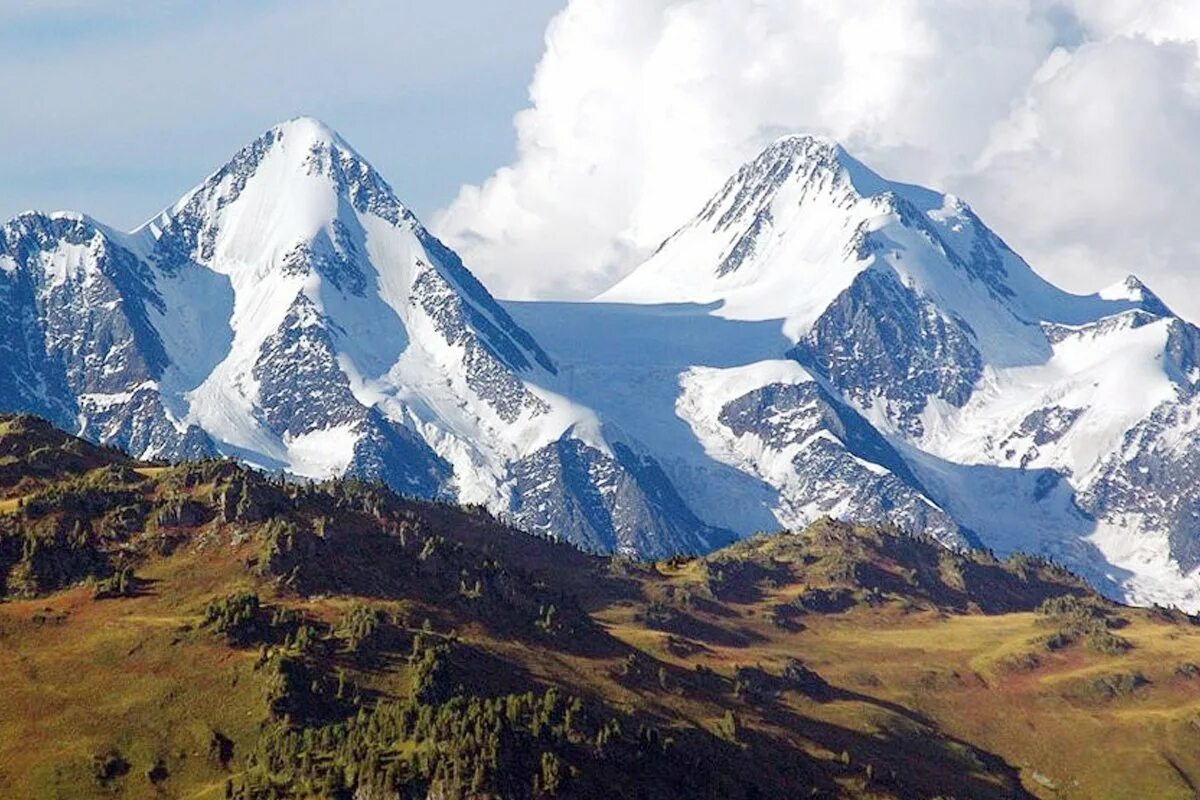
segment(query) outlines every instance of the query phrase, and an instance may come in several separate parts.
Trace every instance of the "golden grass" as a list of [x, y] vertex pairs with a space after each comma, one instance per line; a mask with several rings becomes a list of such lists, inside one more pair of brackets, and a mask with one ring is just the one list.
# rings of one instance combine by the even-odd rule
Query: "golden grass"
[[[219, 731], [243, 747], [252, 742], [263, 716], [262, 687], [252, 667], [255, 653], [232, 650], [213, 638], [184, 628], [197, 620], [198, 595], [170, 593], [95, 602], [86, 586], [45, 599], [0, 604], [0, 641], [20, 639], [20, 647], [0, 647], [0, 674], [5, 675], [4, 698], [0, 705], [0, 797], [91, 797], [101, 792], [91, 773], [91, 756], [115, 748], [130, 764], [123, 797], [162, 797], [145, 774], [160, 758], [167, 767], [172, 786], [195, 787], [196, 797], [223, 797], [225, 773], [207, 757], [213, 731]], [[37, 615], [62, 618], [61, 622], [36, 623]]]
[[136, 467], [133, 471], [149, 479], [156, 479], [164, 473], [168, 471], [171, 467]]
[[[945, 732], [997, 754], [1019, 769], [1028, 792], [1043, 798], [1194, 798], [1186, 781], [1200, 775], [1200, 688], [1173, 676], [1179, 661], [1200, 660], [1200, 631], [1157, 623], [1141, 613], [1121, 633], [1136, 644], [1127, 655], [1105, 656], [1074, 648], [1064, 653], [1039, 652], [1040, 666], [1026, 671], [1005, 667], [1008, 656], [1036, 651], [1047, 627], [1033, 614], [940, 617], [929, 613], [905, 614], [890, 608], [804, 618], [808, 629], [793, 634], [773, 627], [761, 606], [729, 606], [731, 617], [704, 617], [710, 624], [758, 637], [752, 648], [708, 642], [706, 653], [681, 659], [666, 650], [667, 634], [639, 626], [630, 605], [602, 608], [595, 615], [612, 635], [666, 663], [689, 669], [699, 662], [728, 675], [737, 665], [758, 664], [773, 670], [789, 657], [801, 658], [847, 695], [827, 703], [787, 695], [786, 705], [802, 717], [878, 738], [908, 724], [896, 707], [927, 718]], [[157, 796], [143, 773], [159, 758], [166, 759], [176, 797], [220, 798], [226, 776], [205, 757], [214, 728], [247, 747], [263, 717], [262, 690], [252, 669], [253, 653], [228, 649], [210, 636], [188, 630], [204, 597], [238, 588], [237, 552], [218, 557], [177, 557], [150, 563], [141, 573], [163, 585], [188, 589], [98, 603], [82, 588], [44, 600], [0, 604], [0, 638], [21, 640], [22, 648], [0, 648], [0, 669], [6, 677], [6, 699], [0, 706], [0, 797], [87, 796], [91, 755], [115, 746], [133, 765], [125, 797]], [[667, 711], [676, 719], [719, 720], [722, 707], [681, 693], [648, 694], [619, 686], [611, 677], [617, 663], [547, 652], [519, 643], [492, 640], [484, 631], [466, 630], [462, 639], [524, 666], [535, 679], [594, 689], [619, 705]], [[1065, 696], [1070, 683], [1117, 671], [1142, 671], [1153, 683], [1135, 696], [1104, 703], [1083, 703]], [[336, 598], [294, 602], [316, 616], [333, 619], [346, 610], [347, 600]], [[402, 672], [375, 675], [371, 688], [396, 695], [405, 690]], [[48, 608], [67, 617], [60, 625], [33, 623], [33, 615]], [[782, 731], [818, 757], [836, 757], [794, 732]], [[742, 717], [750, 725], [775, 726], [747, 710]]]

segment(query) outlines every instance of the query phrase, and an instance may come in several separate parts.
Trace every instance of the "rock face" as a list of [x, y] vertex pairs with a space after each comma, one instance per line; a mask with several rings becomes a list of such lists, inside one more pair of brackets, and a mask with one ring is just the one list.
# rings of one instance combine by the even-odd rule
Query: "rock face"
[[890, 415], [911, 435], [920, 436], [923, 432], [922, 413], [934, 398], [959, 408], [966, 403], [982, 374], [982, 358], [972, 342], [971, 327], [954, 315], [941, 314], [934, 303], [906, 287], [893, 271], [867, 270], [859, 274], [817, 320], [789, 355], [829, 380], [847, 398], [867, 407], [879, 402], [887, 407]]
[[484, 504], [515, 522], [601, 549], [656, 553], [705, 550], [731, 538], [692, 515], [648, 456], [611, 437], [594, 413], [541, 386], [556, 373], [555, 363], [439, 241], [398, 201], [385, 180], [338, 135], [314, 119], [297, 119], [268, 131], [154, 220], [130, 235], [117, 232], [76, 214], [23, 214], [0, 229], [0, 310], [10, 322], [0, 361], [0, 408], [34, 412], [93, 440], [121, 447], [140, 457], [175, 459], [227, 453], [264, 468], [309, 478], [347, 474], [382, 479], [403, 493]]
[[808, 509], [792, 511], [802, 518], [823, 515], [892, 522], [907, 530], [923, 532], [957, 548], [981, 544], [944, 512], [929, 501], [920, 482], [893, 447], [852, 408], [832, 396], [813, 380], [800, 383], [773, 383], [750, 391], [724, 404], [713, 428], [726, 430], [739, 440], [754, 439], [773, 450], [790, 454], [787, 498], [805, 500]]
[[552, 536], [564, 536], [591, 550], [662, 558], [678, 552], [670, 542], [694, 539], [705, 552], [732, 542], [730, 533], [704, 523], [691, 512], [653, 458], [638, 455], [625, 445], [615, 444], [610, 455], [576, 439], [559, 439], [513, 465], [516, 513], [529, 530]]

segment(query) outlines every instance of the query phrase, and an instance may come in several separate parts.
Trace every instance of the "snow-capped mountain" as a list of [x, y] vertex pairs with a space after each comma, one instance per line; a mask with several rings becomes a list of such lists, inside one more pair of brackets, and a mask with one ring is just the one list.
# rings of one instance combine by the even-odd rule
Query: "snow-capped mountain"
[[237, 153], [230, 162], [146, 225], [130, 234], [118, 233], [80, 215], [28, 213], [0, 229], [0, 305], [11, 324], [0, 363], [0, 407], [38, 412], [85, 436], [152, 458], [179, 458], [221, 453], [304, 478], [347, 474], [379, 477], [405, 493], [483, 504], [526, 526], [600, 549], [658, 554], [709, 549], [730, 537], [692, 515], [648, 454], [610, 435], [593, 412], [544, 387], [557, 370], [549, 356], [492, 298], [455, 255], [422, 226], [374, 169], [332, 130], [305, 117], [277, 126]]
[[459, 260], [403, 206], [379, 174], [338, 135], [310, 118], [273, 128], [143, 228], [123, 234], [78, 214], [23, 214], [0, 227], [0, 310], [10, 322], [0, 345], [0, 409], [34, 411], [86, 436], [148, 457], [176, 458], [223, 454], [296, 476], [372, 475], [407, 493], [482, 504], [527, 528], [599, 549], [653, 555], [710, 549], [737, 534], [799, 526], [822, 514], [895, 523], [945, 542], [1048, 554], [1068, 564], [1117, 597], [1200, 608], [1200, 335], [1134, 278], [1091, 296], [1071, 295], [1044, 281], [955, 197], [887, 181], [826, 139], [783, 137], [746, 165], [645, 263], [593, 303], [497, 303]]
[[[790, 135], [738, 170], [712, 199], [633, 273], [597, 299], [607, 315], [656, 315], [686, 337], [703, 322], [721, 329], [711, 349], [667, 356], [667, 370], [642, 370], [625, 381], [665, 382], [659, 396], [699, 444], [658, 436], [654, 452], [689, 504], [704, 513], [706, 497], [729, 486], [726, 467], [761, 481], [759, 499], [778, 524], [793, 526], [824, 512], [866, 519], [891, 519], [951, 543], [973, 541], [1004, 551], [1017, 549], [1048, 554], [1068, 563], [1111, 592], [1136, 601], [1200, 606], [1200, 330], [1177, 317], [1135, 277], [1089, 297], [1069, 294], [1044, 281], [958, 198], [882, 179], [828, 139]], [[569, 313], [565, 309], [513, 304], [510, 311], [537, 336]], [[616, 424], [635, 430], [647, 411], [590, 398]], [[570, 373], [585, 356], [555, 341], [561, 372]], [[710, 516], [740, 531], [732, 519]]]

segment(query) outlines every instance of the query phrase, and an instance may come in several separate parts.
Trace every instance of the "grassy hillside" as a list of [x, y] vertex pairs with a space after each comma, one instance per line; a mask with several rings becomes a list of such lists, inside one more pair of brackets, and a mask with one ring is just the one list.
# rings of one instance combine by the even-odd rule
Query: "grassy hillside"
[[141, 465], [66, 436], [29, 417], [0, 418], [0, 610], [0, 797], [350, 798], [466, 797], [1191, 798], [1200, 779], [1200, 627], [1183, 614], [1119, 607], [1097, 597], [1070, 574], [1036, 559], [953, 553], [891, 531], [823, 521], [798, 534], [755, 538], [705, 557], [646, 564], [601, 558], [508, 530], [481, 511], [407, 501], [361, 482], [289, 485], [221, 461], [174, 466]]

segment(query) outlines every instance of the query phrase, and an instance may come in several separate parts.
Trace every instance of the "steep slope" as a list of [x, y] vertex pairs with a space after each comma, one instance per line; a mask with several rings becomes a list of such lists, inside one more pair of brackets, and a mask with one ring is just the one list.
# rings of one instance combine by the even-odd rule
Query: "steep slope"
[[[689, 302], [733, 325], [775, 321], [789, 346], [744, 362], [682, 374], [677, 410], [716, 459], [753, 470], [781, 492], [775, 515], [793, 524], [798, 506], [830, 511], [822, 496], [854, 496], [844, 486], [868, 487], [875, 477], [830, 480], [820, 458], [790, 456], [795, 429], [770, 431], [761, 423], [755, 437], [746, 437], [743, 408], [753, 403], [778, 424], [778, 398], [806, 382], [867, 421], [901, 459], [858, 452], [834, 431], [826, 438], [884, 471], [987, 545], [1006, 551], [1020, 549], [1062, 557], [1112, 593], [1144, 602], [1172, 602], [1198, 608], [1200, 519], [1193, 513], [1200, 495], [1192, 466], [1200, 449], [1195, 420], [1198, 329], [1177, 317], [1135, 277], [1090, 297], [1067, 294], [1043, 280], [955, 197], [884, 180], [828, 140], [794, 135], [779, 140], [732, 176], [695, 219], [676, 232], [646, 263], [597, 299], [601, 302], [644, 305]], [[905, 523], [948, 540], [942, 516], [926, 520], [907, 512]], [[771, 360], [785, 355], [798, 364], [765, 388], [761, 376], [780, 373]], [[837, 509], [852, 516], [879, 518], [878, 508], [858, 503], [861, 510]], [[703, 386], [722, 386], [724, 406]], [[775, 400], [769, 408], [756, 399], [766, 388]]]
[[898, 524], [908, 531], [923, 532], [950, 546], [959, 547], [979, 545], [972, 534], [936, 505], [898, 452], [859, 413], [836, 397], [794, 361], [765, 361], [724, 370], [696, 366], [684, 374], [676, 412], [688, 420], [709, 451], [780, 489], [778, 515], [786, 526], [801, 525], [823, 516]]
[[[593, 412], [543, 388], [557, 370], [548, 356], [471, 275], [455, 254], [435, 239], [397, 199], [383, 178], [334, 131], [304, 117], [270, 129], [173, 206], [130, 235], [119, 234], [78, 216], [28, 214], [9, 223], [0, 242], [0, 297], [20, 327], [0, 377], [0, 407], [41, 413], [95, 440], [123, 447], [142, 457], [174, 459], [220, 453], [304, 478], [357, 475], [381, 478], [403, 493], [483, 504], [528, 527], [566, 536], [600, 549], [657, 553], [705, 550], [729, 538], [691, 515], [645, 454], [621, 456]], [[565, 469], [558, 454], [568, 450], [579, 465]]]
[[[553, 367], [545, 356], [498, 308], [447, 252], [426, 246], [432, 240], [376, 173], [333, 132], [311, 120], [298, 120], [270, 131], [143, 230], [154, 241], [146, 256], [157, 267], [164, 310], [154, 321], [164, 337], [171, 367], [163, 374], [163, 392], [185, 400], [185, 417], [211, 433], [224, 448], [254, 455], [263, 464], [307, 476], [360, 471], [373, 460], [388, 464], [393, 484], [416, 494], [435, 494], [450, 467], [403, 423], [439, 419], [441, 407], [468, 406], [460, 425], [481, 428], [462, 432], [495, 438], [510, 426], [532, 427], [551, 409], [519, 380], [518, 373]], [[198, 308], [195, 284], [216, 278], [228, 295], [201, 297], [212, 305]], [[228, 339], [213, 348], [212, 322], [227, 324]]]

